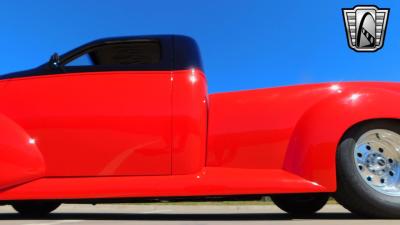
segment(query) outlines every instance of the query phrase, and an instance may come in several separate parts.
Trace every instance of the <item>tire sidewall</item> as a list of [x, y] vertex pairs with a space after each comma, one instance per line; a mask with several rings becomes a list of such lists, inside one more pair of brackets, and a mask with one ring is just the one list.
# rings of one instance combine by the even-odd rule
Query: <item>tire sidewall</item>
[[342, 179], [345, 179], [349, 183], [351, 188], [354, 195], [353, 197], [359, 198], [365, 204], [373, 210], [385, 211], [384, 214], [396, 215], [400, 215], [400, 197], [390, 196], [384, 194], [377, 191], [367, 184], [359, 173], [354, 161], [354, 157], [355, 145], [358, 139], [366, 132], [375, 129], [384, 129], [392, 131], [400, 135], [400, 128], [399, 124], [387, 121], [377, 121], [368, 123], [349, 131], [343, 138], [339, 147], [338, 156], [338, 165], [341, 171]]

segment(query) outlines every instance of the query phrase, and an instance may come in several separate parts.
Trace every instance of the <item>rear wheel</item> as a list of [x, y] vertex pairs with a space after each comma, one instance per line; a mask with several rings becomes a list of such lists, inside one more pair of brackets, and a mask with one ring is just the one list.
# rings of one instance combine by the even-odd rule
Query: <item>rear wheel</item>
[[329, 198], [329, 194], [298, 194], [294, 195], [279, 195], [271, 196], [272, 201], [281, 209], [286, 212], [293, 215], [300, 216], [304, 216], [311, 215], [322, 209], [327, 202]]
[[400, 218], [400, 124], [397, 122], [389, 121], [375, 121], [363, 124], [348, 131], [343, 138], [338, 148], [337, 157], [337, 172], [338, 188], [335, 197], [337, 201], [350, 211], [364, 216], [378, 218]]
[[57, 202], [43, 201], [23, 201], [21, 202], [16, 202], [12, 204], [12, 207], [19, 213], [24, 216], [38, 217], [47, 215], [56, 209], [62, 204]]

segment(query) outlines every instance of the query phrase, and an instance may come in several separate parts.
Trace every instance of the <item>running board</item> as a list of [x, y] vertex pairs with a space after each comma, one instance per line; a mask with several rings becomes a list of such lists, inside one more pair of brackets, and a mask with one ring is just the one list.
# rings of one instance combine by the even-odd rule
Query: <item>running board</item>
[[308, 193], [327, 192], [324, 187], [283, 170], [271, 170], [249, 169], [207, 167], [197, 174], [183, 175], [159, 176], [135, 176], [113, 177], [85, 177], [63, 178], [43, 178], [26, 183], [0, 192], [0, 201], [13, 200], [46, 199], [95, 199], [130, 198], [165, 197], [203, 196], [244, 195], [303, 193]]

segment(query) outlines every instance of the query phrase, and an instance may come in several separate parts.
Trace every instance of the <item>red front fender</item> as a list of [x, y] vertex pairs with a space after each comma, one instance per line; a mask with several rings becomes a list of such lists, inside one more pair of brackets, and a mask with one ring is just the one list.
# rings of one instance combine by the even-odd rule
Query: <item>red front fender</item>
[[36, 141], [31, 137], [18, 125], [4, 115], [0, 114], [0, 156], [0, 189], [2, 189], [29, 181], [44, 175], [45, 171], [45, 164], [41, 153], [38, 149], [35, 143]]

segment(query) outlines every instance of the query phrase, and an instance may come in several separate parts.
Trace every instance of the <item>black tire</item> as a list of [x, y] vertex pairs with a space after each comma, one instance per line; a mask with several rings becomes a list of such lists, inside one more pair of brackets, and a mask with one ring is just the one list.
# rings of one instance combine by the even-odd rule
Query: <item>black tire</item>
[[337, 154], [337, 191], [334, 195], [335, 199], [342, 205], [350, 211], [361, 216], [373, 218], [400, 218], [400, 197], [397, 197], [386, 195], [375, 190], [366, 183], [357, 170], [354, 160], [354, 151], [357, 140], [366, 132], [375, 129], [386, 129], [400, 134], [400, 123], [392, 120], [382, 120], [378, 121], [372, 121], [364, 123], [349, 130], [342, 139], [338, 147]]
[[329, 194], [298, 194], [294, 195], [277, 195], [271, 196], [272, 201], [281, 209], [286, 212], [292, 215], [297, 216], [308, 216], [313, 214], [322, 209], [327, 202], [329, 198]]
[[40, 217], [48, 215], [50, 213], [56, 209], [62, 204], [58, 202], [44, 201], [22, 201], [20, 202], [16, 202], [12, 204], [12, 206], [17, 212], [23, 216], [32, 217]]

